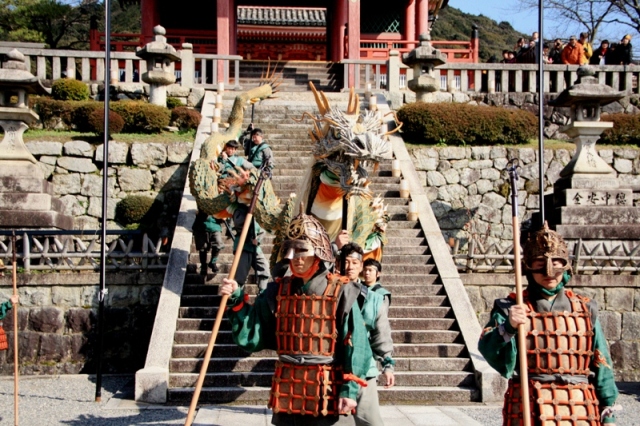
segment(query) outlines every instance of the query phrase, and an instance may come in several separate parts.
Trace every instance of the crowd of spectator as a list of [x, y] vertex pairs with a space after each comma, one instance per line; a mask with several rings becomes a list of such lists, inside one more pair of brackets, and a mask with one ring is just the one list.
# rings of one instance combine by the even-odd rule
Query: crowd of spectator
[[[589, 33], [583, 32], [579, 37], [571, 36], [565, 45], [559, 37], [552, 42], [545, 42], [542, 46], [542, 61], [547, 64], [558, 64], [581, 65], [587, 64], [598, 65], [627, 65], [632, 63], [632, 54], [631, 35], [627, 34], [617, 43], [611, 43], [607, 40], [602, 40], [600, 46], [594, 50], [592, 45], [589, 41]], [[519, 38], [513, 50], [502, 50], [503, 58], [501, 63], [538, 63], [539, 50], [537, 46], [539, 42], [538, 32], [534, 32], [529, 40]]]

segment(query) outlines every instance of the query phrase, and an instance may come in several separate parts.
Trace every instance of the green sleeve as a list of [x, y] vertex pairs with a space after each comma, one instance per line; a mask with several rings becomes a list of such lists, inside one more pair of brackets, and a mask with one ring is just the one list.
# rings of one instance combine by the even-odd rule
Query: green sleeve
[[271, 343], [275, 336], [275, 317], [270, 309], [264, 293], [258, 295], [253, 305], [249, 304], [242, 287], [240, 287], [230, 296], [228, 305], [227, 316], [231, 323], [233, 339], [236, 344], [246, 351], [251, 352], [255, 352], [272, 347]]
[[517, 343], [514, 335], [510, 340], [508, 334], [500, 335], [499, 325], [505, 323], [506, 331], [513, 331], [515, 336], [515, 330], [511, 329], [510, 325], [506, 322], [507, 318], [502, 311], [494, 307], [491, 313], [491, 318], [489, 322], [485, 327], [479, 341], [479, 349], [489, 364], [505, 378], [510, 378], [513, 374], [516, 367], [517, 355]]
[[[613, 364], [609, 352], [607, 344], [599, 319], [596, 319], [594, 329], [594, 354], [591, 359], [590, 369], [595, 375], [593, 380], [595, 391], [602, 410], [605, 407], [614, 405], [618, 396], [618, 390], [615, 383], [614, 373], [612, 368]], [[603, 419], [603, 423], [615, 423], [615, 416]]]
[[13, 308], [12, 304], [10, 300], [0, 304], [0, 320], [4, 319], [6, 317], [8, 309], [9, 310]]
[[[368, 334], [364, 325], [364, 320], [356, 302], [352, 308], [344, 322], [342, 330], [340, 334], [338, 343], [343, 343], [347, 340], [344, 346], [344, 350], [343, 354], [344, 358], [344, 372], [352, 374], [365, 381], [370, 364], [373, 355], [368, 340]], [[349, 381], [341, 386], [340, 393], [340, 397], [348, 398], [356, 400], [360, 384], [353, 381]]]

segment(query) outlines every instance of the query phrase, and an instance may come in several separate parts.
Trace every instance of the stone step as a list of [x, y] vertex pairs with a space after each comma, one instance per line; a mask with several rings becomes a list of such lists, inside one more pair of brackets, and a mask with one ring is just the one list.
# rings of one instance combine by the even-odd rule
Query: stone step
[[[390, 325], [392, 330], [437, 330], [458, 331], [455, 323], [455, 319], [451, 318], [440, 318], [436, 319], [430, 318], [422, 318], [418, 319], [412, 318], [390, 318]], [[200, 321], [206, 321], [205, 319]], [[211, 324], [213, 320], [210, 320]]]
[[[248, 353], [236, 345], [234, 344], [216, 344], [213, 349], [212, 357], [242, 357], [240, 356], [256, 357], [260, 358], [265, 356], [274, 357], [276, 353], [273, 351], [268, 350], [254, 353]], [[172, 358], [191, 358], [203, 356], [207, 348], [207, 344], [188, 344], [184, 345], [174, 345], [172, 349]]]
[[[422, 331], [393, 330], [391, 335], [395, 344], [406, 343], [454, 343], [460, 333], [456, 331], [436, 331], [432, 330]], [[174, 338], [174, 343], [178, 345], [204, 344], [208, 344], [211, 332], [202, 330], [195, 331], [189, 330], [180, 330], [175, 333]], [[233, 339], [230, 330], [221, 330], [218, 334], [215, 344], [233, 344]]]
[[[416, 319], [423, 318], [446, 318], [451, 312], [451, 307], [445, 307], [422, 306], [416, 307], [396, 306], [392, 305], [389, 310], [389, 318], [412, 318]], [[183, 306], [179, 308], [179, 318], [215, 318], [218, 311], [218, 306], [210, 306], [206, 307], [198, 306]]]
[[409, 357], [457, 357], [466, 355], [466, 349], [464, 344], [450, 343], [412, 343], [410, 344], [394, 344], [394, 358]]
[[[257, 386], [262, 387], [270, 387], [272, 382], [273, 372], [225, 372], [221, 373], [209, 373], [205, 374], [203, 387], [253, 387]], [[173, 388], [188, 387], [195, 387], [199, 377], [199, 373], [185, 373], [175, 374], [169, 375], [169, 386]]]
[[423, 387], [405, 386], [395, 386], [389, 389], [379, 388], [379, 396], [380, 402], [384, 404], [388, 403], [394, 405], [413, 404], [420, 402], [430, 401], [434, 403], [441, 403], [445, 401], [449, 404], [453, 404], [457, 403], [461, 404], [473, 401], [479, 401], [481, 395], [478, 389], [474, 387], [445, 387], [435, 386], [431, 387], [427, 386]]
[[[409, 372], [430, 372], [471, 371], [471, 361], [467, 358], [419, 357], [421, 358], [403, 357], [396, 359], [396, 371]], [[276, 357], [265, 357], [261, 358], [251, 357], [218, 357], [212, 359], [208, 366], [207, 372], [268, 372], [273, 373], [275, 367]], [[199, 357], [192, 358], [172, 358], [170, 361], [170, 370], [173, 372], [180, 372], [185, 373], [198, 372], [201, 370], [203, 358]]]
[[[397, 405], [404, 404], [414, 404], [418, 402], [438, 402], [457, 403], [461, 404], [479, 400], [480, 394], [477, 388], [469, 387], [454, 387], [426, 386], [422, 387], [406, 386], [395, 386], [389, 389], [378, 388], [380, 402]], [[269, 399], [270, 387], [252, 387], [248, 388], [232, 387], [202, 387], [199, 400], [202, 403], [231, 403], [253, 405], [265, 405]], [[189, 404], [193, 395], [193, 388], [169, 388], [168, 393], [168, 403], [173, 404], [178, 404], [182, 405]]]
[[[475, 378], [473, 373], [469, 372], [456, 371], [446, 372], [411, 372], [397, 371], [394, 373], [395, 379], [395, 386], [401, 387], [405, 386], [418, 387], [429, 387], [433, 386], [442, 387], [473, 387], [475, 384]], [[379, 385], [379, 389], [383, 388]]]

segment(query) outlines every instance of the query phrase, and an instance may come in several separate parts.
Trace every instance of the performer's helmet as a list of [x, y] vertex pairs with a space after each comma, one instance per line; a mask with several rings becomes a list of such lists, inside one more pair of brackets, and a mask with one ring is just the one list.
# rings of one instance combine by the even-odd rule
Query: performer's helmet
[[314, 217], [303, 213], [303, 206], [301, 202], [300, 209], [300, 213], [295, 217], [291, 221], [286, 232], [286, 238], [282, 246], [281, 252], [283, 258], [290, 259], [308, 256], [315, 256], [324, 261], [334, 262], [335, 260], [332, 249], [330, 239], [323, 225]]
[[[569, 255], [567, 246], [562, 236], [555, 231], [549, 229], [548, 224], [545, 222], [542, 229], [533, 234], [525, 243], [523, 257], [525, 269], [530, 272], [535, 273], [541, 273], [547, 276], [552, 276], [559, 272], [567, 271], [571, 272], [571, 266], [569, 260]], [[533, 262], [538, 259], [543, 259], [547, 262], [544, 268], [537, 269], [533, 269]], [[553, 261], [560, 261], [563, 265], [561, 268], [553, 267]]]

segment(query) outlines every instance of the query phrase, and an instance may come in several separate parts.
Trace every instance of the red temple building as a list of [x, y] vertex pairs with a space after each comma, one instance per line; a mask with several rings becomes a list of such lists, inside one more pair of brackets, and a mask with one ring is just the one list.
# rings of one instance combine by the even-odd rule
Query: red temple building
[[[208, 2], [197, 0], [121, 0], [126, 3], [139, 3], [142, 13], [142, 24], [139, 42], [119, 43], [123, 45], [141, 45], [152, 39], [154, 26], [161, 25], [166, 29], [168, 41], [178, 47], [185, 42], [192, 43], [195, 53], [213, 53], [223, 55], [242, 55], [245, 59], [262, 60], [267, 59], [325, 61], [338, 62], [343, 59], [387, 59], [389, 50], [408, 51], [415, 47], [419, 35], [429, 31], [429, 27], [440, 10], [447, 5], [448, 0], [401, 0], [397, 2], [385, 2], [383, 8], [373, 3], [360, 0], [219, 0]], [[477, 62], [477, 39], [466, 42], [434, 42], [436, 46], [449, 55], [449, 62]], [[99, 50], [104, 49], [101, 36], [96, 30], [92, 36], [92, 49]]]

